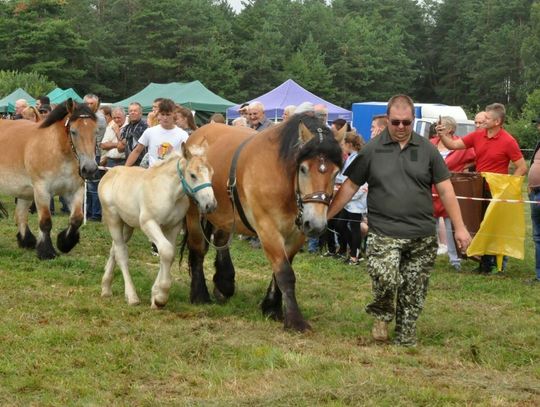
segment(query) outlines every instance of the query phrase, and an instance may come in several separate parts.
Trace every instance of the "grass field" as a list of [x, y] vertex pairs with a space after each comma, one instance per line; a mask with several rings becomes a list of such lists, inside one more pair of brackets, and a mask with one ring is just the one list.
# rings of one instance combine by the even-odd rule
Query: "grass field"
[[[540, 406], [540, 287], [522, 283], [533, 276], [533, 256], [529, 230], [525, 262], [511, 259], [505, 275], [481, 276], [470, 272], [477, 264], [466, 261], [463, 273], [452, 272], [445, 257], [439, 257], [432, 279], [426, 307], [418, 323], [419, 344], [415, 349], [375, 344], [370, 337], [371, 320], [362, 309], [370, 300], [370, 280], [363, 266], [347, 266], [335, 260], [303, 253], [295, 259], [298, 301], [315, 330], [306, 334], [284, 332], [280, 323], [263, 319], [258, 307], [270, 278], [270, 270], [261, 250], [251, 249], [246, 242], [235, 240], [231, 251], [237, 272], [237, 293], [226, 305], [193, 306], [189, 302], [189, 281], [185, 263], [173, 267], [174, 281], [169, 302], [163, 310], [150, 310], [150, 289], [157, 272], [158, 258], [151, 256], [149, 243], [139, 231], [130, 242], [131, 270], [142, 304], [131, 308], [124, 302], [122, 274], [115, 274], [113, 298], [100, 298], [100, 281], [111, 241], [102, 223], [90, 223], [83, 227], [81, 242], [71, 253], [46, 262], [38, 261], [34, 252], [18, 249], [15, 238], [16, 230], [12, 219], [1, 219], [0, 224], [0, 406], [108, 406], [115, 405], [146, 406], [162, 405], [257, 406], [442, 406], [447, 405]], [[66, 216], [54, 217], [55, 235], [66, 224]], [[207, 259], [207, 280], [211, 291], [213, 252]], [[12, 198], [3, 198], [13, 216]]]

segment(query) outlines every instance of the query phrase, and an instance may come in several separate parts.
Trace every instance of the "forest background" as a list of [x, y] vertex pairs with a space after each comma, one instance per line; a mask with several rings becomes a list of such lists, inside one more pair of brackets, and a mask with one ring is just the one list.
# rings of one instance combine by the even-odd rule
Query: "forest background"
[[530, 120], [540, 115], [540, 2], [532, 0], [335, 0], [328, 2], [321, 0], [243, 0], [244, 8], [236, 14], [226, 0], [0, 0], [0, 97], [21, 86], [35, 97], [56, 87], [73, 88], [80, 93], [94, 92], [107, 101], [120, 100], [140, 90], [150, 82], [160, 83], [199, 80], [216, 93], [234, 102], [248, 100], [268, 91], [290, 78], [321, 97], [349, 109], [354, 102], [387, 100], [391, 95], [402, 92], [411, 95], [415, 101], [461, 105], [471, 114], [494, 102], [505, 103], [509, 116], [508, 128], [518, 139], [522, 148], [533, 148], [538, 134]]

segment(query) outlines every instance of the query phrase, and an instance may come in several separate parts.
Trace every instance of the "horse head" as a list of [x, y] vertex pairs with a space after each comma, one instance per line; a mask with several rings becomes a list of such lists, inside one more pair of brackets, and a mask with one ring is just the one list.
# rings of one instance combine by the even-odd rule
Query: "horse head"
[[212, 186], [212, 177], [214, 172], [212, 167], [207, 160], [206, 152], [208, 147], [206, 140], [201, 144], [187, 147], [185, 143], [182, 144], [182, 154], [185, 159], [182, 172], [178, 166], [179, 177], [181, 177], [184, 190], [197, 204], [201, 213], [211, 213], [216, 209], [217, 203]]
[[87, 104], [78, 104], [70, 98], [67, 101], [60, 104], [50, 113], [40, 126], [42, 128], [48, 127], [60, 121], [63, 122], [65, 133], [61, 134], [62, 143], [68, 144], [78, 161], [80, 175], [86, 179], [93, 177], [97, 170], [97, 164], [95, 159], [96, 145], [96, 141], [98, 130], [96, 115]]
[[95, 113], [85, 104], [76, 104], [71, 98], [66, 101], [66, 106], [68, 114], [65, 124], [72, 147], [73, 151], [79, 162], [79, 170], [82, 177], [86, 179], [92, 178], [98, 169], [95, 156], [96, 148], [96, 140], [98, 133], [98, 127]]
[[296, 174], [296, 196], [298, 211], [296, 223], [306, 236], [313, 237], [318, 236], [324, 232], [327, 226], [327, 210], [333, 195], [335, 178], [343, 164], [342, 151], [339, 144], [347, 131], [345, 127], [335, 134], [326, 126], [321, 124], [315, 127], [313, 125], [307, 126], [300, 120], [298, 128], [298, 142], [299, 148], [296, 163], [297, 167]]

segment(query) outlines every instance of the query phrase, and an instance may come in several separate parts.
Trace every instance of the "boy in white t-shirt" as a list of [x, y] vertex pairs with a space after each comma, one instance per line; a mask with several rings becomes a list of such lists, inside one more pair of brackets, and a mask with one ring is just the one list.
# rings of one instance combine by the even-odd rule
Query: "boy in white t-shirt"
[[164, 158], [173, 150], [181, 152], [181, 144], [187, 140], [188, 136], [187, 132], [177, 127], [175, 123], [174, 113], [175, 105], [173, 101], [169, 99], [164, 99], [159, 102], [158, 119], [159, 125], [147, 128], [139, 139], [137, 145], [126, 160], [126, 166], [132, 166], [136, 161], [140, 154], [144, 151], [145, 147], [148, 147], [149, 165], [151, 167]]

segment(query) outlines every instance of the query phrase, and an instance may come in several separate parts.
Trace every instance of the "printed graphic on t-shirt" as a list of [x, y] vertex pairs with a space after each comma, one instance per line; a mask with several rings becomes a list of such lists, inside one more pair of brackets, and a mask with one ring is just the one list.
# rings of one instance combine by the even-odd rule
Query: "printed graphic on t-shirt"
[[163, 142], [165, 143], [160, 144], [158, 148], [157, 155], [159, 159], [163, 160], [173, 149], [173, 145], [167, 142]]

